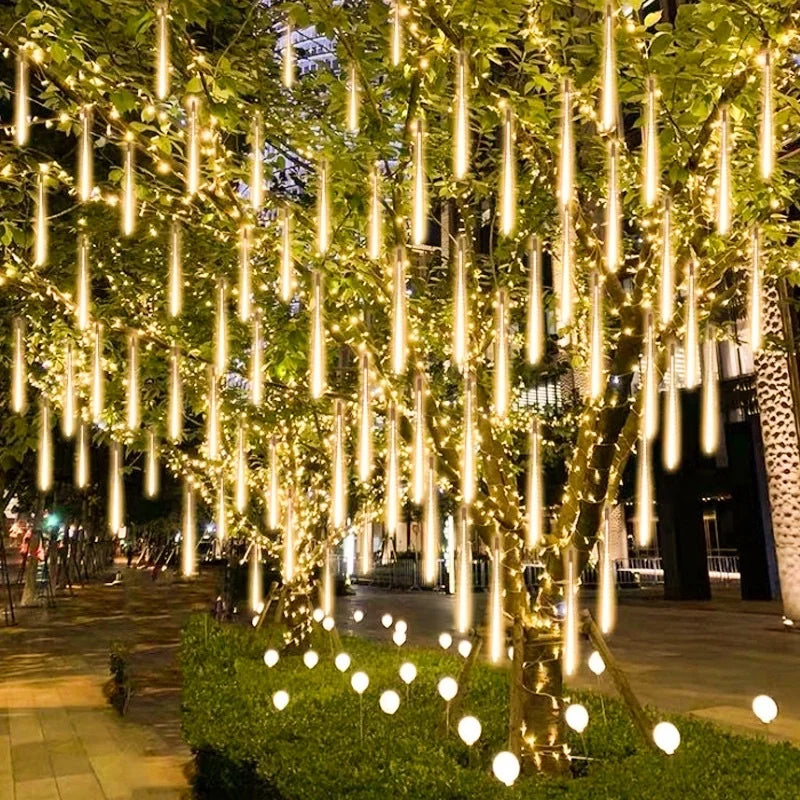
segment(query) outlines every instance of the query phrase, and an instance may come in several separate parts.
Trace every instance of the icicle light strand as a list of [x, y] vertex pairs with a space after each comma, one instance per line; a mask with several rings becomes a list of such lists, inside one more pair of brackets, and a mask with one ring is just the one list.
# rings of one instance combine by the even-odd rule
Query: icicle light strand
[[428, 231], [428, 192], [425, 159], [425, 136], [424, 125], [421, 119], [417, 119], [412, 124], [413, 157], [412, 180], [412, 216], [411, 225], [412, 241], [415, 246], [423, 245], [427, 239]]
[[527, 360], [529, 365], [537, 366], [543, 358], [545, 350], [545, 327], [543, 293], [542, 264], [542, 254], [541, 241], [538, 236], [531, 236], [529, 244], [528, 260], [529, 272], [527, 330]]
[[370, 358], [368, 353], [364, 352], [360, 357], [358, 440], [358, 475], [361, 482], [366, 483], [370, 480], [373, 470], [373, 448], [372, 429], [373, 425], [372, 404], [372, 390], [370, 372]]
[[394, 401], [390, 401], [387, 412], [386, 433], [387, 445], [386, 468], [385, 505], [385, 521], [386, 533], [390, 538], [396, 535], [399, 520], [401, 496], [400, 485], [400, 478], [398, 429], [399, 425], [397, 407]]
[[158, 100], [163, 101], [168, 97], [170, 89], [170, 52], [168, 6], [168, 2], [157, 2], [155, 9], [156, 31], [156, 71], [155, 92]]
[[506, 105], [503, 112], [500, 197], [500, 231], [505, 236], [510, 236], [516, 228], [517, 216], [517, 210], [515, 124], [514, 114], [510, 106]]
[[615, 36], [616, 30], [613, 3], [607, 2], [605, 7], [603, 45], [602, 83], [600, 117], [601, 129], [606, 132], [611, 132], [617, 129], [619, 105], [617, 87], [617, 70]]
[[541, 432], [539, 420], [534, 417], [531, 426], [529, 450], [527, 484], [527, 522], [525, 540], [525, 547], [528, 553], [534, 553], [544, 538], [544, 487], [541, 454]]
[[310, 391], [313, 399], [319, 399], [326, 390], [326, 348], [323, 305], [324, 301], [323, 293], [322, 274], [316, 269], [312, 274], [311, 323], [310, 378]]
[[418, 505], [422, 505], [424, 501], [426, 488], [425, 477], [425, 469], [427, 461], [426, 430], [426, 413], [425, 380], [423, 374], [416, 374], [414, 381], [414, 420], [412, 454], [412, 501]]
[[662, 451], [662, 460], [665, 471], [672, 473], [678, 469], [681, 459], [681, 413], [680, 396], [678, 383], [677, 350], [674, 340], [668, 346], [667, 389], [665, 394]]
[[469, 67], [468, 54], [462, 51], [457, 54], [453, 123], [454, 127], [453, 136], [453, 173], [456, 180], [463, 180], [469, 171], [470, 153], [469, 106]]
[[468, 505], [472, 503], [475, 497], [477, 479], [476, 474], [476, 458], [475, 405], [475, 375], [468, 371], [464, 378], [463, 419], [462, 447], [461, 458], [461, 494], [463, 502]]
[[433, 585], [436, 581], [441, 533], [435, 456], [432, 454], [428, 456], [426, 494], [423, 517], [423, 552], [422, 556], [423, 582], [427, 585]]
[[489, 614], [489, 641], [488, 656], [491, 663], [498, 664], [503, 660], [505, 648], [505, 630], [503, 612], [503, 576], [502, 549], [501, 536], [496, 534], [493, 541], [490, 580], [490, 592], [488, 608]]
[[16, 64], [14, 110], [14, 131], [16, 144], [21, 147], [27, 145], [29, 137], [30, 98], [29, 93], [29, 66], [25, 49], [21, 47], [17, 50]]
[[760, 173], [763, 180], [769, 180], [772, 176], [775, 164], [775, 135], [772, 60], [770, 49], [766, 48], [761, 54], [762, 72], [759, 149], [760, 153]]
[[174, 443], [181, 440], [183, 429], [183, 397], [180, 364], [181, 357], [179, 348], [173, 346], [170, 351], [169, 364], [169, 382], [167, 428], [169, 440]]
[[713, 327], [709, 325], [705, 337], [703, 345], [703, 381], [701, 401], [701, 448], [704, 455], [709, 456], [715, 455], [719, 447], [720, 439], [720, 418], [719, 395], [717, 367], [717, 346]]
[[49, 228], [47, 194], [47, 171], [43, 166], [37, 174], [36, 185], [36, 196], [34, 212], [34, 266], [39, 267], [47, 264], [49, 252]]
[[152, 499], [158, 496], [159, 491], [160, 477], [159, 448], [158, 437], [154, 427], [150, 426], [147, 431], [147, 448], [145, 460], [144, 491], [147, 498]]
[[332, 500], [331, 523], [334, 529], [343, 531], [347, 523], [348, 491], [348, 470], [345, 441], [345, 409], [344, 402], [337, 398], [334, 402], [334, 420], [332, 470]]
[[592, 271], [590, 278], [590, 294], [591, 298], [590, 317], [589, 390], [591, 402], [597, 401], [602, 395], [604, 387], [604, 347], [603, 290], [599, 276], [596, 271]]
[[455, 627], [457, 632], [462, 635], [468, 634], [472, 625], [472, 601], [473, 587], [471, 533], [470, 527], [469, 508], [462, 505], [458, 512], [457, 535], [456, 572], [457, 576], [456, 585], [456, 612]]
[[53, 483], [53, 450], [51, 408], [48, 400], [42, 397], [40, 401], [39, 416], [39, 430], [37, 456], [37, 487], [40, 493], [49, 493]]
[[751, 259], [750, 280], [748, 304], [748, 321], [749, 337], [751, 348], [754, 353], [760, 352], [763, 346], [763, 287], [761, 239], [759, 230], [755, 225], [751, 232]]
[[453, 303], [453, 361], [458, 368], [463, 370], [467, 362], [469, 346], [469, 296], [466, 243], [465, 234], [460, 233], [457, 238], [455, 251]]
[[509, 410], [510, 390], [510, 364], [508, 320], [509, 316], [509, 298], [507, 290], [502, 288], [497, 291], [495, 314], [495, 357], [493, 381], [494, 391], [494, 410], [497, 417], [501, 420], [505, 420]]
[[80, 111], [80, 132], [78, 162], [78, 196], [81, 202], [88, 202], [91, 198], [94, 186], [94, 176], [93, 145], [91, 136], [92, 132], [92, 109], [88, 106], [83, 106]]
[[66, 439], [71, 439], [75, 434], [77, 419], [77, 409], [76, 382], [72, 341], [68, 340], [65, 347], [64, 366], [64, 390], [62, 414], [62, 433]]
[[658, 96], [656, 80], [654, 76], [649, 76], [646, 80], [645, 99], [645, 119], [643, 135], [642, 186], [642, 199], [646, 208], [652, 208], [657, 204], [660, 187], [659, 143], [658, 134]]
[[403, 374], [406, 368], [407, 356], [407, 309], [406, 286], [406, 259], [404, 249], [399, 247], [395, 249], [393, 270], [392, 291], [392, 311], [391, 358], [392, 371], [397, 375]]
[[184, 577], [193, 577], [197, 574], [196, 557], [196, 539], [197, 535], [196, 522], [196, 505], [194, 488], [188, 480], [184, 478], [183, 489], [183, 508], [181, 554], [181, 572]]
[[11, 386], [11, 408], [14, 413], [19, 414], [25, 413], [27, 406], [27, 365], [25, 351], [25, 323], [21, 317], [14, 317], [12, 324], [12, 363]]
[[89, 259], [89, 244], [87, 234], [79, 234], [78, 241], [76, 287], [75, 293], [76, 299], [76, 322], [78, 330], [82, 332], [87, 330], [90, 324], [91, 290]]

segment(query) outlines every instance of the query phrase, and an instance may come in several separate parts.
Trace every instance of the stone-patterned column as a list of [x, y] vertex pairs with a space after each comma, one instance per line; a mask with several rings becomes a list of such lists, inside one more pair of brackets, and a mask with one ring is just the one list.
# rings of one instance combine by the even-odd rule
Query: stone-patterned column
[[[784, 612], [790, 619], [800, 621], [800, 446], [789, 360], [793, 356], [780, 349], [772, 349], [768, 343], [767, 348], [755, 356], [756, 390], [760, 414], [768, 489]], [[766, 284], [763, 294], [765, 337], [784, 340], [784, 327], [778, 286], [772, 280]]]

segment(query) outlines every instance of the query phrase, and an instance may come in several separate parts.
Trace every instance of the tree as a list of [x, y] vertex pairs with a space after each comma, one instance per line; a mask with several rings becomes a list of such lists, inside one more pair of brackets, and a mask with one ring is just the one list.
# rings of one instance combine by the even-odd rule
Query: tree
[[[700, 338], [735, 336], [735, 317], [747, 314], [758, 335], [758, 285], [788, 276], [797, 258], [796, 228], [784, 211], [795, 198], [797, 161], [786, 141], [798, 125], [798, 97], [791, 70], [798, 12], [779, 1], [681, 4], [668, 21], [639, 1], [615, 9], [597, 0], [438, 4], [389, 7], [376, 0], [306, 4], [175, 0], [166, 13], [131, 1], [24, 3], [3, 12], [3, 42], [13, 56], [21, 44], [36, 106], [30, 146], [2, 142], [2, 217], [6, 280], [24, 302], [31, 384], [59, 407], [66, 339], [77, 349], [84, 420], [91, 421], [93, 327], [76, 325], [74, 249], [78, 232], [91, 241], [91, 320], [103, 323], [106, 402], [94, 431], [135, 449], [148, 447], [148, 431], [168, 428], [167, 362], [178, 347], [187, 420], [181, 435], [161, 444], [169, 469], [191, 481], [228, 535], [252, 538], [276, 558], [287, 544], [287, 507], [298, 527], [286, 583], [295, 596], [306, 594], [308, 577], [341, 533], [344, 490], [349, 482], [350, 516], [385, 505], [389, 524], [398, 513], [398, 469], [409, 478], [409, 494], [432, 454], [438, 488], [458, 500], [469, 499], [473, 463], [478, 469], [468, 516], [489, 549], [499, 541], [505, 611], [514, 642], [509, 745], [543, 769], [561, 769], [564, 749], [559, 710], [562, 648], [574, 659], [559, 605], [566, 598], [573, 629], [575, 581], [601, 535], [603, 512], [615, 501], [625, 463], [640, 439], [640, 536], [650, 536], [646, 465], [662, 372], [677, 386], [672, 344], [688, 340], [691, 363]], [[541, 528], [538, 507], [522, 492], [532, 426], [539, 425], [545, 461], [558, 461], [566, 430], [571, 453], [556, 515]], [[585, 394], [556, 419], [540, 419], [517, 397], [540, 377], [568, 369], [585, 381]], [[365, 409], [385, 464], [346, 481], [341, 431]], [[277, 445], [287, 500], [279, 515], [268, 493], [268, 519], [237, 490], [270, 485], [270, 446]], [[30, 223], [42, 179], [50, 198], [49, 256], [38, 260]], [[462, 354], [454, 346], [453, 278], [462, 258], [468, 320]], [[84, 126], [89, 125], [97, 186], [90, 192], [75, 178]], [[540, 356], [527, 334], [541, 332], [539, 279], [553, 277], [544, 301], [556, 329]], [[325, 64], [300, 78], [294, 69], [310, 24], [327, 39], [305, 56]], [[521, 575], [527, 548], [546, 565], [538, 594], [532, 603]], [[172, 223], [183, 230], [183, 280], [167, 280]], [[716, 418], [713, 368], [702, 380], [709, 423]], [[764, 256], [752, 270], [746, 254], [754, 224]], [[171, 71], [152, 66], [154, 47], [169, 43]], [[170, 284], [183, 286], [183, 313], [170, 315]], [[126, 398], [141, 392], [145, 433]], [[252, 394], [254, 362], [264, 397]], [[267, 170], [268, 191], [262, 199], [259, 169]], [[241, 318], [227, 320], [232, 295]], [[141, 376], [125, 371], [135, 353]], [[120, 208], [128, 235], [117, 235]], [[235, 513], [225, 492], [235, 484]], [[362, 373], [371, 391], [358, 396]]]

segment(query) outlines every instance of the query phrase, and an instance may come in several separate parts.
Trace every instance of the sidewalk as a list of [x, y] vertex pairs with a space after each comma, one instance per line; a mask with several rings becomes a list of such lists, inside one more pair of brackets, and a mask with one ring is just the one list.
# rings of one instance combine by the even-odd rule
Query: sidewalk
[[[187, 771], [191, 755], [180, 738], [179, 675], [176, 657], [180, 629], [190, 612], [209, 609], [214, 595], [214, 576], [206, 576], [188, 585], [175, 581], [166, 574], [153, 583], [149, 573], [123, 569], [123, 584], [114, 586], [93, 584], [77, 589], [75, 598], [60, 596], [56, 609], [20, 609], [17, 628], [0, 628], [0, 799], [7, 800], [171, 800], [189, 797]], [[108, 677], [109, 644], [116, 639], [132, 645], [134, 678], [142, 685], [131, 700], [128, 714], [123, 718], [110, 708], [101, 690]]]

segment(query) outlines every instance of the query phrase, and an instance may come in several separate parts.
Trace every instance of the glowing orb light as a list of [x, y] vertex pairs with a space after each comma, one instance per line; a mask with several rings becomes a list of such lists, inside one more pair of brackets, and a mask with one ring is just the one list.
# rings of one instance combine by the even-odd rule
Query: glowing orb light
[[387, 690], [382, 693], [379, 699], [379, 704], [382, 711], [388, 715], [393, 715], [399, 707], [400, 701], [399, 695], [393, 690]]
[[447, 650], [452, 644], [452, 637], [448, 632], [444, 632], [440, 634], [438, 641], [441, 648]]
[[334, 661], [336, 668], [341, 672], [346, 672], [349, 668], [351, 664], [351, 660], [350, 656], [346, 653], [342, 652], [337, 655]]
[[398, 620], [395, 624], [395, 631], [406, 634], [408, 628], [407, 623], [403, 620]]
[[399, 669], [399, 674], [401, 678], [406, 685], [410, 685], [415, 679], [417, 675], [417, 670], [415, 665], [410, 662], [404, 662]]
[[276, 665], [279, 659], [279, 655], [277, 651], [273, 649], [268, 649], [264, 654], [264, 662], [269, 669]]
[[406, 641], [407, 637], [405, 632], [401, 631], [395, 630], [392, 637], [393, 642], [400, 648]]
[[279, 690], [273, 694], [272, 699], [273, 704], [278, 711], [284, 710], [288, 704], [289, 700], [289, 694], [284, 690]]
[[356, 623], [360, 623], [364, 618], [364, 612], [360, 609], [356, 609], [353, 613], [353, 619]]
[[671, 722], [660, 722], [655, 727], [653, 731], [653, 738], [656, 745], [668, 755], [672, 755], [677, 749], [680, 744], [681, 739], [678, 729]]
[[312, 615], [314, 621], [318, 623], [322, 622], [325, 616], [323, 609], [319, 608], [315, 608]]
[[391, 614], [385, 613], [381, 618], [381, 622], [384, 627], [388, 629], [392, 625], [393, 619]]
[[588, 665], [591, 672], [599, 677], [605, 670], [605, 663], [601, 655], [597, 651], [593, 651], [588, 660]]
[[565, 711], [565, 720], [567, 724], [571, 729], [580, 734], [583, 732], [588, 724], [589, 718], [588, 712], [584, 706], [580, 704], [570, 704]]
[[470, 655], [472, 648], [472, 643], [468, 640], [462, 640], [458, 645], [458, 651], [461, 656], [466, 659]]
[[356, 693], [360, 695], [366, 690], [369, 684], [369, 677], [364, 671], [354, 672], [351, 678], [351, 686]]
[[303, 659], [304, 663], [308, 669], [313, 669], [317, 664], [319, 660], [318, 654], [313, 650], [309, 650], [304, 654]]
[[482, 728], [481, 724], [478, 719], [472, 716], [465, 716], [459, 721], [457, 730], [460, 737], [467, 746], [471, 746], [477, 741], [481, 734]]
[[778, 716], [778, 708], [774, 699], [767, 695], [762, 694], [755, 697], [752, 703], [752, 708], [753, 712], [760, 721], [765, 724], [771, 723]]
[[507, 786], [511, 786], [515, 781], [519, 775], [520, 769], [519, 761], [515, 755], [508, 751], [502, 751], [495, 756], [492, 765], [494, 775], [503, 783]]
[[450, 702], [456, 695], [458, 691], [458, 685], [455, 679], [449, 676], [441, 679], [438, 684], [437, 688], [440, 695], [446, 702]]
[[322, 623], [322, 627], [327, 631], [331, 631], [335, 626], [335, 622], [332, 616], [328, 616], [323, 619]]

